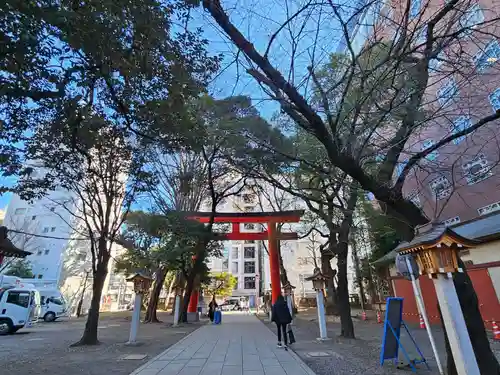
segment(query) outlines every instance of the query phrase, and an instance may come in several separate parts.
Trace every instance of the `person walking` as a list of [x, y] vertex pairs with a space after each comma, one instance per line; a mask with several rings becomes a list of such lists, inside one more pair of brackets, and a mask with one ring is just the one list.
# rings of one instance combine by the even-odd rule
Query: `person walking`
[[288, 306], [283, 296], [280, 294], [272, 307], [272, 321], [275, 322], [277, 329], [278, 343], [278, 347], [282, 347], [282, 337], [283, 335], [284, 347], [287, 351], [288, 339], [286, 329], [287, 325], [292, 322], [292, 317], [288, 308]]
[[214, 320], [214, 316], [215, 310], [218, 306], [218, 305], [215, 299], [215, 295], [212, 300], [209, 304], [209, 317], [211, 322], [215, 321]]

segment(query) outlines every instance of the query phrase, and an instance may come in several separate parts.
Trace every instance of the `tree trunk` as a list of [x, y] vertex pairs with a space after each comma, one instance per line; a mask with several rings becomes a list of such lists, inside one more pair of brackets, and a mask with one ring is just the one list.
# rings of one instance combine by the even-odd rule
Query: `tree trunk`
[[107, 273], [109, 257], [103, 255], [103, 261], [97, 265], [97, 269], [93, 276], [92, 295], [91, 304], [82, 338], [76, 343], [71, 346], [91, 345], [95, 345], [99, 344], [98, 337], [98, 330], [99, 314], [102, 292]]
[[337, 272], [338, 282], [337, 293], [339, 310], [341, 323], [341, 336], [348, 338], [355, 338], [354, 329], [351, 313], [351, 308], [349, 298], [348, 282], [347, 273], [348, 269], [347, 265], [348, 251], [348, 247], [347, 243], [339, 243], [339, 252], [337, 256], [337, 262], [338, 274]]
[[193, 267], [193, 269], [187, 280], [186, 285], [182, 306], [182, 314], [180, 314], [180, 318], [181, 322], [187, 323], [187, 312], [192, 292], [193, 292], [195, 284], [196, 277], [197, 275], [194, 269]]
[[[457, 292], [463, 314], [479, 368], [481, 374], [495, 375], [500, 374], [500, 367], [498, 361], [492, 351], [481, 314], [480, 313], [478, 300], [470, 278], [466, 270], [465, 264], [460, 258], [457, 265], [465, 271], [462, 273], [454, 273], [453, 279]], [[448, 375], [456, 375], [457, 373], [449, 344], [445, 332], [445, 338], [447, 357], [447, 371]], [[441, 321], [444, 329], [443, 319], [441, 315]]]
[[279, 257], [280, 275], [280, 280], [282, 285], [286, 285], [290, 282], [289, 281], [286, 269], [284, 265], [284, 264], [281, 252], [281, 247], [279, 247]]
[[[164, 310], [167, 311], [170, 303], [173, 287], [175, 283], [176, 279], [175, 275], [170, 282], [167, 296], [165, 303], [165, 305]], [[167, 270], [166, 276], [169, 276], [169, 272]], [[174, 295], [174, 299], [175, 301], [175, 297]], [[174, 311], [173, 309], [172, 312]]]
[[164, 267], [160, 267], [156, 272], [156, 277], [152, 292], [151, 292], [147, 308], [145, 317], [144, 322], [149, 323], [158, 323], [160, 322], [157, 316], [157, 310], [159, 297], [162, 289], [167, 272]]
[[337, 292], [335, 287], [334, 278], [337, 272], [331, 268], [331, 260], [333, 257], [333, 252], [330, 246], [326, 252], [322, 252], [321, 257], [321, 272], [328, 278], [325, 287], [326, 292], [325, 307], [325, 311], [327, 315], [338, 315], [339, 311], [338, 312], [337, 299], [338, 299]]
[[356, 240], [353, 235], [351, 238], [352, 248], [352, 252], [355, 268], [355, 275], [359, 290], [360, 302], [362, 310], [365, 310], [366, 297], [363, 282], [363, 278], [362, 278], [360, 261], [359, 259], [357, 245]]

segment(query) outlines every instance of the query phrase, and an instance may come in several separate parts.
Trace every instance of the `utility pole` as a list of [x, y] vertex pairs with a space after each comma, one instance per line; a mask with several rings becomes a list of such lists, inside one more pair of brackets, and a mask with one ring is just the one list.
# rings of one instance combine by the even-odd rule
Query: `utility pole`
[[77, 307], [76, 316], [79, 317], [81, 316], [81, 311], [84, 298], [86, 290], [88, 277], [90, 272], [91, 271], [85, 271], [85, 277], [84, 281], [83, 288], [80, 300]]

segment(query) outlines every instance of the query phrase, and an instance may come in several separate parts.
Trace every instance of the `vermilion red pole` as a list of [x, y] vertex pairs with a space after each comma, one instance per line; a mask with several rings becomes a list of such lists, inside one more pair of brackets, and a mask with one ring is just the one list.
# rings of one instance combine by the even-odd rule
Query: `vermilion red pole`
[[[196, 284], [191, 294], [190, 299], [188, 306], [187, 312], [190, 313], [196, 313], [197, 311], [199, 295], [199, 292], [196, 286]], [[193, 264], [196, 260], [196, 256], [192, 256], [192, 258]]]
[[274, 304], [279, 296], [281, 291], [280, 270], [279, 263], [278, 244], [276, 238], [276, 223], [268, 223], [269, 241], [269, 252], [270, 272], [271, 280], [272, 300], [272, 304]]
[[196, 289], [194, 289], [191, 294], [190, 301], [189, 303], [187, 312], [190, 313], [196, 313], [197, 311], [199, 295], [199, 291]]

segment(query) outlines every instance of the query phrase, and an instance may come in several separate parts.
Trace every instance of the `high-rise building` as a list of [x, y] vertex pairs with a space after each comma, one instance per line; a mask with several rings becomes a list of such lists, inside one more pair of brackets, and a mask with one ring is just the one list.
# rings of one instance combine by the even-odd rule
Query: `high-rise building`
[[[271, 282], [267, 241], [259, 241], [248, 240], [244, 241], [224, 241], [224, 254], [222, 258], [212, 258], [208, 260], [208, 265], [212, 272], [228, 272], [236, 277], [238, 281], [231, 297], [248, 297], [251, 306], [258, 302], [258, 298], [271, 291]], [[321, 268], [321, 256], [319, 252], [320, 245], [326, 240], [313, 231], [307, 236], [294, 241], [280, 241], [280, 250], [287, 276], [291, 284], [296, 287], [295, 292], [295, 298], [315, 296], [311, 281], [304, 280], [313, 274], [313, 270], [317, 266]], [[262, 181], [253, 182], [257, 187], [245, 189], [238, 194], [229, 197], [218, 207], [217, 212], [261, 212], [305, 209], [306, 205], [301, 200], [286, 193], [278, 190], [269, 184]], [[309, 231], [308, 224], [302, 222], [295, 224], [286, 224], [281, 228], [282, 232], [296, 231], [300, 236], [305, 234]], [[264, 225], [247, 223], [241, 225], [240, 232], [260, 232], [266, 229]], [[354, 268], [349, 257], [349, 285], [353, 294]], [[335, 270], [335, 258], [332, 262], [332, 266]]]
[[[445, 137], [466, 129], [500, 110], [500, 42], [498, 38], [498, 13], [496, 3], [489, 0], [459, 1], [434, 30], [437, 37], [447, 41], [437, 57], [431, 60], [428, 68], [429, 80], [422, 102], [422, 109], [425, 113], [425, 126], [421, 126], [409, 138], [398, 162], [394, 178], [399, 175], [412, 156], [431, 147]], [[498, 144], [496, 140], [500, 134], [499, 119], [492, 121], [466, 136], [457, 138], [424, 157], [407, 177], [402, 192], [424, 211], [427, 217], [452, 225], [471, 220], [500, 210], [500, 177]], [[403, 21], [408, 2], [400, 0], [388, 0], [373, 3], [377, 13], [369, 22], [361, 16], [351, 38], [352, 47], [383, 41], [390, 43], [401, 38]], [[446, 4], [436, 0], [413, 0], [409, 2], [408, 15], [409, 19], [405, 41], [406, 49], [417, 58], [422, 57], [421, 51], [425, 43], [428, 20], [436, 15]], [[445, 23], [457, 34], [453, 37], [447, 33]], [[434, 49], [439, 44], [435, 40]], [[365, 11], [365, 17], [371, 12]]]

